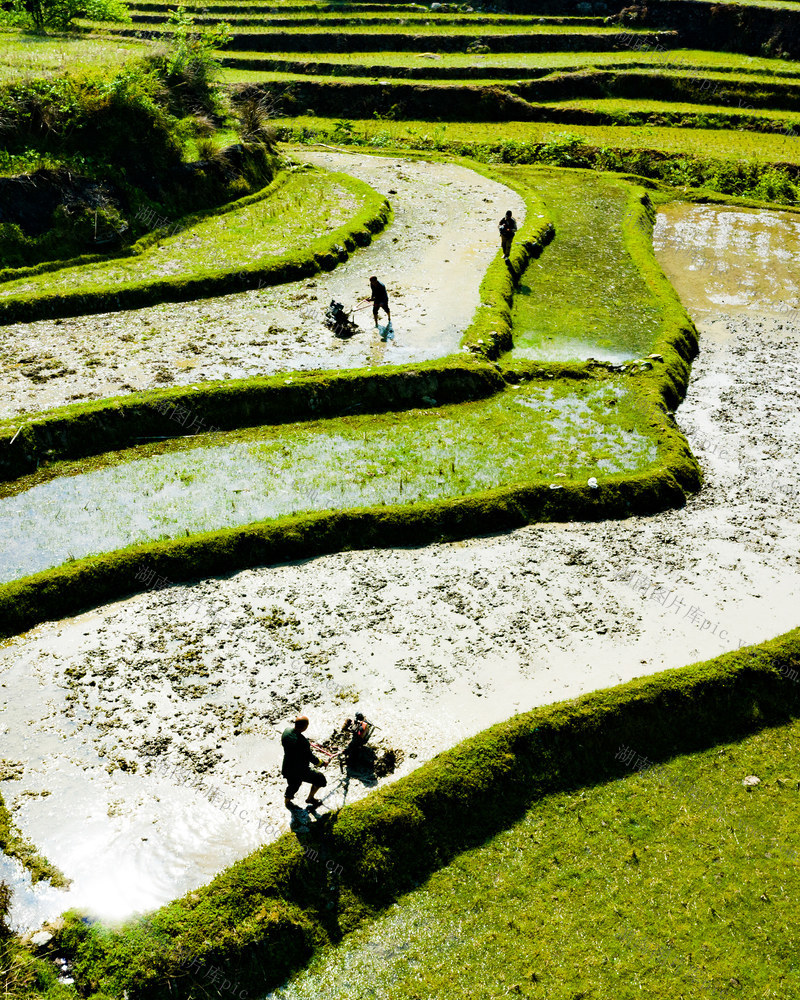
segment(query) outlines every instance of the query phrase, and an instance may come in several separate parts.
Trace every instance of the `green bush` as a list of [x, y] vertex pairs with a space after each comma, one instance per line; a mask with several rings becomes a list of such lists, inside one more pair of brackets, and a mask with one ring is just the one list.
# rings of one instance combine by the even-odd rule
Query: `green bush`
[[9, 5], [0, 8], [0, 23], [32, 28], [36, 32], [43, 33], [49, 28], [61, 31], [69, 29], [78, 17], [103, 22], [130, 22], [131, 18], [125, 0], [9, 0]]
[[754, 184], [742, 192], [743, 195], [758, 199], [778, 203], [795, 204], [800, 202], [800, 185], [791, 179], [785, 169], [773, 167], [763, 171]]
[[221, 67], [221, 59], [216, 52], [229, 43], [233, 37], [229, 23], [223, 22], [208, 26], [197, 26], [194, 14], [180, 4], [168, 14], [167, 28], [159, 37], [168, 50], [162, 62], [164, 76], [172, 92], [178, 96], [182, 108], [191, 111], [202, 110], [213, 114], [225, 111], [225, 104], [216, 85]]
[[5, 118], [4, 141], [10, 151], [36, 150], [64, 160], [76, 155], [92, 157], [85, 165], [105, 163], [128, 169], [131, 175], [165, 169], [181, 161], [182, 146], [176, 133], [177, 121], [163, 106], [163, 85], [153, 68], [139, 62], [125, 66], [113, 76], [92, 78], [67, 74], [47, 79], [36, 79], [8, 84], [0, 93]]

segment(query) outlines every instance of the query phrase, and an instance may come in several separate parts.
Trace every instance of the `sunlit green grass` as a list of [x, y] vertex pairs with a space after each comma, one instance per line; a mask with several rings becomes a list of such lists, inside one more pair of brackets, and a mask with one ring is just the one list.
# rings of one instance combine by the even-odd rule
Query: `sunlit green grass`
[[[469, 23], [459, 24], [417, 23], [405, 26], [403, 33], [410, 35], [470, 35], [486, 36], [489, 40], [494, 35], [520, 34], [533, 35], [601, 35], [616, 36], [624, 33], [633, 36], [649, 37], [655, 33], [647, 29], [632, 30], [628, 29], [622, 30], [615, 26], [592, 26], [550, 24], [524, 25], [509, 24], [503, 23], [489, 26]], [[283, 24], [275, 29], [253, 25], [247, 27], [247, 33], [271, 32], [276, 30], [282, 33], [301, 33], [308, 36], [318, 36], [330, 43], [330, 32], [324, 28], [324, 18], [320, 17], [317, 31], [302, 26], [292, 27], [290, 23]], [[347, 28], [347, 34], [376, 33], [394, 37], [398, 32], [396, 26], [354, 24]], [[324, 50], [329, 46], [321, 45], [319, 49]], [[83, 22], [90, 26], [95, 22]], [[166, 24], [164, 30], [170, 30]], [[109, 31], [116, 30], [109, 27]]]
[[[392, 24], [402, 27], [429, 23], [433, 25], [498, 25], [537, 26], [549, 24], [561, 24], [579, 26], [590, 24], [603, 25], [603, 18], [541, 17], [537, 16], [506, 14], [496, 15], [477, 13], [460, 15], [433, 13], [429, 10], [413, 11], [395, 11], [393, 5], [387, 4], [383, 12], [369, 11], [329, 11], [321, 12], [300, 10], [295, 12], [283, 11], [277, 14], [255, 7], [251, 13], [211, 13], [196, 16], [197, 23], [215, 23], [223, 20], [235, 25], [268, 23], [277, 27], [294, 24], [321, 23], [348, 26], [363, 23], [367, 25], [380, 24]], [[154, 11], [130, 9], [134, 21], [143, 16], [150, 17], [159, 16]]]
[[[322, 14], [330, 12], [335, 14], [345, 10], [363, 10], [369, 7], [374, 8], [374, 4], [340, 3], [335, 0], [281, 0], [277, 2], [265, 3], [260, 0], [236, 0], [235, 7], [259, 13], [270, 13], [285, 14], [291, 12], [303, 13], [312, 11]], [[217, 12], [226, 7], [232, 6], [230, 0], [195, 0], [184, 5], [191, 13], [210, 11]], [[134, 7], [138, 10], [150, 13], [166, 13], [174, 6], [168, 2], [151, 2], [151, 0], [138, 0]], [[426, 6], [419, 4], [392, 3], [391, 8], [394, 12], [430, 13]]]
[[785, 124], [800, 124], [800, 112], [795, 111], [743, 108], [728, 105], [716, 104], [705, 105], [653, 100], [640, 100], [616, 98], [577, 100], [558, 102], [548, 102], [548, 107], [565, 110], [578, 109], [622, 116], [629, 114], [650, 115], [654, 117], [661, 115], [685, 116], [691, 118], [714, 115], [733, 115]]
[[[440, 871], [373, 922], [322, 955], [290, 985], [269, 995], [277, 1000], [496, 1000], [506, 996], [554, 1000], [726, 1000], [783, 1000], [800, 997], [797, 927], [800, 922], [800, 836], [796, 819], [800, 781], [800, 722], [760, 733], [739, 743], [676, 759], [659, 772], [630, 773], [618, 763], [621, 779], [599, 787], [548, 796], [532, 807], [522, 821]], [[744, 777], [760, 777], [758, 786], [743, 786]], [[647, 745], [633, 749], [646, 757]]]
[[512, 484], [584, 482], [594, 475], [602, 485], [611, 478], [656, 467], [657, 445], [628, 378], [606, 383], [587, 382], [527, 383], [483, 401], [431, 408], [262, 428], [155, 445], [53, 467], [21, 482], [0, 487], [0, 579], [9, 580], [79, 557], [157, 539], [245, 524], [299, 512], [379, 505], [400, 505], [468, 495]]
[[[438, 69], [451, 68], [455, 70], [480, 66], [507, 68], [512, 79], [515, 71], [530, 69], [565, 71], [580, 68], [658, 68], [688, 71], [695, 69], [738, 72], [747, 75], [754, 74], [800, 76], [800, 62], [744, 56], [740, 54], [699, 50], [678, 49], [661, 52], [631, 50], [605, 52], [537, 52], [441, 53], [430, 65]], [[323, 50], [316, 52], [276, 52], [272, 53], [236, 51], [236, 55], [268, 58], [272, 60], [300, 61], [339, 66], [371, 66], [380, 67], [416, 67], [420, 65], [419, 53], [406, 51], [352, 52], [334, 52]], [[225, 54], [234, 54], [229, 47]]]
[[627, 251], [623, 238], [622, 222], [628, 205], [629, 187], [588, 171], [539, 171], [531, 175], [555, 225], [555, 237], [541, 257], [530, 264], [517, 289], [513, 312], [514, 354], [544, 360], [577, 360], [589, 357], [617, 361], [646, 354], [653, 350], [661, 328], [662, 316], [660, 305]]
[[305, 248], [310, 241], [327, 235], [353, 218], [363, 208], [363, 198], [351, 188], [325, 172], [298, 172], [268, 197], [237, 209], [217, 214], [164, 239], [139, 255], [75, 267], [62, 268], [58, 271], [0, 283], [0, 301], [21, 296], [88, 291], [100, 288], [120, 289], [146, 281], [168, 278], [188, 278], [201, 274], [225, 274], [256, 267], [262, 262]]
[[150, 48], [149, 43], [120, 38], [88, 38], [78, 35], [55, 35], [39, 36], [16, 31], [1, 31], [0, 36], [0, 83], [51, 74], [60, 74], [68, 71], [77, 74], [85, 71], [100, 72], [112, 72], [133, 57], [140, 56]]
[[[563, 139], [566, 134], [580, 137], [593, 146], [626, 149], [656, 150], [667, 153], [688, 154], [704, 158], [713, 157], [730, 160], [800, 163], [800, 142], [789, 136], [739, 131], [648, 126], [594, 126], [528, 122], [449, 122], [352, 120], [354, 134], [378, 145], [400, 142], [425, 148], [439, 144], [469, 144], [495, 146], [505, 142], [543, 143]], [[318, 117], [300, 116], [295, 118], [278, 120], [276, 124], [328, 134], [335, 130], [337, 120]]]

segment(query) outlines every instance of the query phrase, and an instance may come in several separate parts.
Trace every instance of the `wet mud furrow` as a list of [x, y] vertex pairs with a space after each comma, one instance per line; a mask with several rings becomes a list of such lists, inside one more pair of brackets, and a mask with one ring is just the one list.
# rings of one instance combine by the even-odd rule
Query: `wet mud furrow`
[[[509, 208], [521, 223], [525, 205], [517, 193], [462, 166], [303, 149], [296, 152], [296, 158], [361, 178], [391, 201], [395, 218], [385, 232], [333, 272], [310, 280], [186, 303], [169, 303], [136, 310], [0, 327], [0, 418], [146, 389], [273, 374], [282, 371], [343, 368], [434, 359], [455, 351], [479, 303], [478, 286], [499, 248], [498, 219]], [[386, 336], [385, 317], [381, 313], [382, 334], [375, 332], [371, 310], [364, 303], [355, 315], [360, 331], [348, 340], [338, 339], [324, 324], [324, 311], [333, 298], [351, 309], [370, 295], [368, 279], [374, 273], [388, 286], [394, 336]]]
[[[706, 472], [706, 485], [683, 509], [621, 522], [535, 525], [505, 535], [413, 549], [344, 553], [176, 588], [169, 585], [69, 621], [40, 627], [0, 649], [0, 694], [4, 710], [4, 755], [25, 765], [21, 776], [0, 785], [26, 835], [75, 881], [67, 894], [35, 889], [21, 893], [17, 920], [31, 924], [72, 904], [116, 917], [171, 899], [289, 825], [282, 801], [278, 730], [299, 708], [311, 715], [311, 736], [323, 740], [357, 706], [380, 726], [381, 746], [402, 751], [398, 776], [470, 733], [521, 710], [667, 668], [677, 667], [779, 634], [796, 625], [800, 596], [800, 558], [798, 424], [800, 322], [777, 300], [702, 308], [668, 249], [676, 228], [666, 212], [656, 231], [656, 249], [701, 331], [701, 350], [678, 418]], [[371, 778], [343, 782], [332, 770], [327, 807], [368, 793]], [[686, 210], [682, 245], [700, 245], [705, 230]], [[741, 284], [747, 281], [752, 251], [737, 258]], [[714, 236], [715, 253], [726, 256], [725, 245]]]

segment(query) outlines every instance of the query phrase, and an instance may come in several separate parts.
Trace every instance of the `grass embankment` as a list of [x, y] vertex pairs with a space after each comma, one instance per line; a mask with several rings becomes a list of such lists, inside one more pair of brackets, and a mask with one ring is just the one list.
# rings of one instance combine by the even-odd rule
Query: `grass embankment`
[[[383, 915], [322, 956], [291, 985], [273, 994], [283, 1000], [342, 1000], [353, 995], [353, 984], [364, 984], [365, 994], [380, 1000], [492, 1000], [505, 995], [556, 1000], [595, 996], [627, 1000], [642, 997], [688, 997], [697, 1000], [743, 997], [783, 998], [800, 995], [800, 972], [796, 960], [796, 928], [800, 918], [800, 836], [796, 821], [796, 801], [800, 784], [800, 722], [794, 721], [747, 738], [669, 761], [656, 772], [633, 773], [603, 785], [551, 795], [536, 803], [517, 824], [433, 875], [426, 885], [404, 896]], [[745, 787], [743, 779], [754, 774], [761, 782]], [[644, 743], [632, 749], [646, 757], [648, 746]]]
[[358, 245], [366, 245], [390, 218], [388, 203], [367, 185], [349, 176], [302, 168], [280, 176], [264, 191], [241, 200], [223, 211], [215, 211], [173, 236], [164, 236], [155, 246], [152, 235], [143, 239], [132, 256], [23, 277], [0, 284], [0, 320], [7, 323], [129, 308], [164, 301], [178, 301], [291, 280], [332, 268]]
[[[62, 266], [66, 262], [97, 260], [127, 253], [133, 244], [156, 226], [171, 225], [203, 209], [216, 208], [265, 188], [279, 169], [271, 132], [246, 103], [238, 105], [233, 119], [227, 114], [223, 97], [213, 88], [207, 56], [202, 72], [187, 52], [187, 45], [200, 45], [177, 37], [172, 50], [156, 46], [145, 59], [131, 59], [120, 65], [85, 65], [86, 47], [61, 38], [29, 41], [18, 31], [6, 57], [6, 79], [0, 86], [3, 143], [0, 152], [0, 277], [5, 280], [13, 268]], [[54, 57], [54, 46], [73, 62], [56, 74], [38, 67], [31, 76], [17, 72], [33, 61], [35, 66]], [[218, 140], [226, 132], [236, 138], [222, 151]]]
[[[480, 37], [491, 47], [493, 40], [498, 45], [503, 45], [509, 35], [518, 42], [524, 52], [529, 44], [535, 52], [537, 45], [547, 46], [547, 40], [588, 38], [622, 47], [632, 38], [650, 40], [664, 33], [647, 28], [622, 30], [616, 26], [549, 23], [533, 23], [528, 31], [522, 30], [527, 26], [503, 18], [493, 25], [483, 25], [464, 18], [462, 23], [440, 25], [430, 19], [401, 25], [403, 30], [398, 31], [396, 25], [371, 25], [354, 19], [338, 42], [345, 48], [360, 37], [373, 35], [387, 40], [386, 49], [415, 48], [414, 38], [421, 37], [435, 39], [445, 48], [457, 41]], [[315, 40], [324, 39], [330, 44], [330, 33], [321, 29], [330, 18], [323, 16], [315, 20], [314, 25], [318, 30], [312, 30], [290, 18], [279, 19], [275, 36], [279, 41], [281, 36], [295, 36], [304, 48], [309, 47], [314, 51], [329, 51], [329, 45], [317, 45]], [[235, 48], [241, 37], [272, 33], [269, 25], [260, 25], [255, 22], [248, 24], [246, 32], [235, 31], [231, 46]], [[101, 28], [109, 34], [124, 36], [133, 32], [132, 28], [121, 28], [87, 22], [89, 26]], [[345, 19], [333, 17], [334, 27]]]
[[[555, 102], [542, 107], [549, 112], [552, 121], [591, 123], [610, 125], [648, 125], [687, 128], [744, 129], [767, 132], [800, 133], [800, 112], [749, 108], [736, 109], [724, 104], [689, 104], [668, 101], [607, 98], [607, 99]], [[577, 116], [585, 116], [585, 122]]]
[[[260, 6], [236, 13], [210, 11], [197, 16], [196, 23], [201, 25], [225, 22], [233, 26], [245, 25], [316, 27], [322, 22], [329, 27], [376, 26], [392, 25], [402, 29], [414, 28], [418, 26], [433, 27], [459, 25], [472, 27], [499, 26], [534, 27], [552, 26], [577, 27], [604, 27], [604, 19], [600, 17], [542, 17], [518, 14], [444, 14], [427, 10], [395, 10], [395, 5], [387, 3], [381, 11], [309, 11], [286, 9], [275, 12]], [[149, 11], [139, 6], [129, 10], [133, 24], [160, 23], [163, 19], [163, 13]]]
[[449, 122], [373, 120], [346, 120], [344, 129], [338, 124], [342, 119], [298, 116], [276, 121], [285, 138], [294, 141], [318, 138], [380, 148], [396, 145], [402, 148], [456, 150], [467, 156], [471, 152], [494, 158], [494, 162], [503, 162], [503, 155], [510, 157], [516, 152], [519, 163], [528, 151], [532, 157], [538, 146], [556, 142], [563, 143], [573, 137], [588, 149], [655, 153], [723, 160], [800, 165], [800, 145], [793, 137], [702, 129], [692, 130], [666, 127], [572, 126], [567, 133], [563, 127], [538, 122]]
[[[530, 77], [535, 78], [578, 70], [602, 69], [623, 72], [639, 69], [669, 70], [724, 73], [744, 77], [756, 75], [791, 79], [800, 76], [800, 64], [786, 60], [748, 57], [741, 54], [676, 48], [662, 52], [626, 50], [615, 52], [602, 51], [550, 52], [429, 53], [427, 58], [416, 52], [336, 52], [321, 50], [313, 54], [292, 52], [255, 53], [264, 69], [281, 69], [287, 72], [305, 72], [326, 75], [367, 75], [371, 77], [389, 77], [402, 73], [432, 78], [439, 75], [453, 78], [497, 75], [509, 81]], [[220, 53], [228, 63], [234, 56], [233, 52]], [[246, 57], [246, 52], [236, 51], [235, 57]]]
[[377, 507], [423, 504], [517, 486], [583, 483], [595, 476], [600, 490], [613, 489], [631, 477], [656, 471], [659, 450], [640, 398], [626, 378], [520, 384], [483, 401], [439, 407], [429, 398], [430, 409], [333, 419], [216, 435], [209, 439], [160, 443], [71, 465], [56, 465], [26, 481], [6, 485], [0, 505], [0, 533], [25, 543], [7, 545], [0, 559], [0, 580], [7, 581], [43, 570], [68, 560], [142, 543], [314, 511]]
[[[326, 0], [283, 0], [279, 3], [262, 2], [258, 0], [250, 2], [230, 2], [230, 0], [209, 0], [202, 3], [192, 2], [185, 5], [191, 12], [240, 13], [252, 12], [284, 14], [288, 11], [300, 13], [304, 12], [327, 13], [331, 10], [331, 3]], [[386, 12], [386, 2], [370, 3], [351, 3], [334, 0], [336, 11], [381, 12]], [[151, 2], [151, 0], [138, 0], [135, 9], [165, 14], [173, 9], [171, 4], [164, 2]], [[391, 10], [398, 12], [416, 13], [429, 11], [424, 5], [413, 3], [392, 3]]]
[[[76, 975], [86, 992], [102, 987], [113, 996], [187, 998], [212, 967], [253, 995], [261, 995], [328, 941], [336, 940], [460, 855], [521, 820], [520, 825], [434, 879], [425, 897], [416, 892], [404, 900], [407, 933], [422, 937], [413, 954], [430, 965], [411, 970], [385, 952], [386, 976], [373, 967], [364, 987], [379, 986], [386, 997], [464, 996], [492, 987], [492, 1000], [502, 993], [574, 999], [581, 978], [607, 995], [633, 998], [626, 975], [676, 996], [666, 961], [649, 976], [629, 936], [671, 933], [676, 953], [691, 945], [689, 963], [732, 996], [792, 995], [761, 993], [775, 971], [787, 987], [798, 974], [792, 953], [797, 901], [779, 887], [787, 884], [786, 860], [761, 859], [784, 848], [784, 833], [795, 852], [799, 844], [794, 821], [795, 781], [783, 786], [800, 764], [796, 745], [763, 727], [784, 724], [800, 711], [800, 632], [794, 631], [769, 643], [514, 717], [441, 754], [408, 776], [314, 824], [306, 838], [287, 834], [221, 873], [211, 884], [114, 933], [69, 922], [61, 943], [75, 954]], [[668, 762], [664, 781], [683, 773], [732, 811], [724, 833], [697, 801], [688, 811], [653, 793], [646, 776], [633, 778], [617, 756], [623, 744], [650, 762]], [[461, 968], [437, 947], [413, 919], [424, 911], [429, 913]], [[684, 761], [684, 755], [762, 732], [727, 759], [715, 752]], [[749, 794], [739, 782], [752, 772], [764, 782]], [[478, 903], [483, 887], [495, 895], [497, 882], [510, 892]], [[317, 996], [337, 996], [331, 983], [316, 981]], [[695, 834], [709, 842], [709, 851], [698, 861]], [[443, 914], [444, 899], [459, 906], [453, 921]], [[474, 932], [452, 941], [460, 919]], [[503, 862], [532, 882], [511, 881]], [[597, 954], [601, 948], [620, 963], [614, 970]], [[744, 840], [756, 856], [736, 854]], [[624, 932], [628, 953], [611, 936]], [[555, 943], [549, 954], [536, 940]], [[710, 947], [696, 946], [706, 931]], [[691, 989], [692, 1000], [710, 995]]]
[[661, 305], [628, 251], [624, 224], [631, 192], [631, 185], [585, 171], [538, 171], [538, 189], [555, 224], [555, 236], [546, 253], [528, 268], [520, 282], [514, 302], [513, 325], [514, 355], [541, 361], [572, 361], [590, 358], [615, 362], [641, 357], [655, 351], [663, 320]]

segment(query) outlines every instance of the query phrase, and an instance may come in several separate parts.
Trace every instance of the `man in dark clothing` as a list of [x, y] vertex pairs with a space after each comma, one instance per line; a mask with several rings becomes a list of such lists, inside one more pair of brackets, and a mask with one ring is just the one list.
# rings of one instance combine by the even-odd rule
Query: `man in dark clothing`
[[389, 327], [391, 327], [391, 319], [388, 300], [388, 294], [385, 285], [378, 281], [377, 277], [373, 276], [369, 278], [371, 290], [371, 295], [370, 300], [373, 304], [373, 315], [376, 328], [378, 327], [378, 310], [383, 307], [389, 321]]
[[505, 215], [500, 221], [499, 225], [499, 229], [501, 237], [501, 246], [504, 258], [507, 262], [509, 259], [510, 251], [513, 239], [517, 231], [517, 224], [512, 215], [511, 210], [508, 210]]
[[306, 801], [308, 806], [314, 808], [322, 803], [316, 797], [316, 792], [327, 784], [325, 776], [319, 772], [311, 770], [311, 764], [319, 765], [320, 761], [313, 753], [308, 739], [303, 735], [309, 724], [307, 716], [299, 716], [291, 727], [284, 729], [281, 740], [284, 751], [282, 774], [287, 780], [287, 786], [285, 794], [285, 806], [292, 809], [292, 800], [303, 782], [310, 782], [311, 786], [309, 796]]

